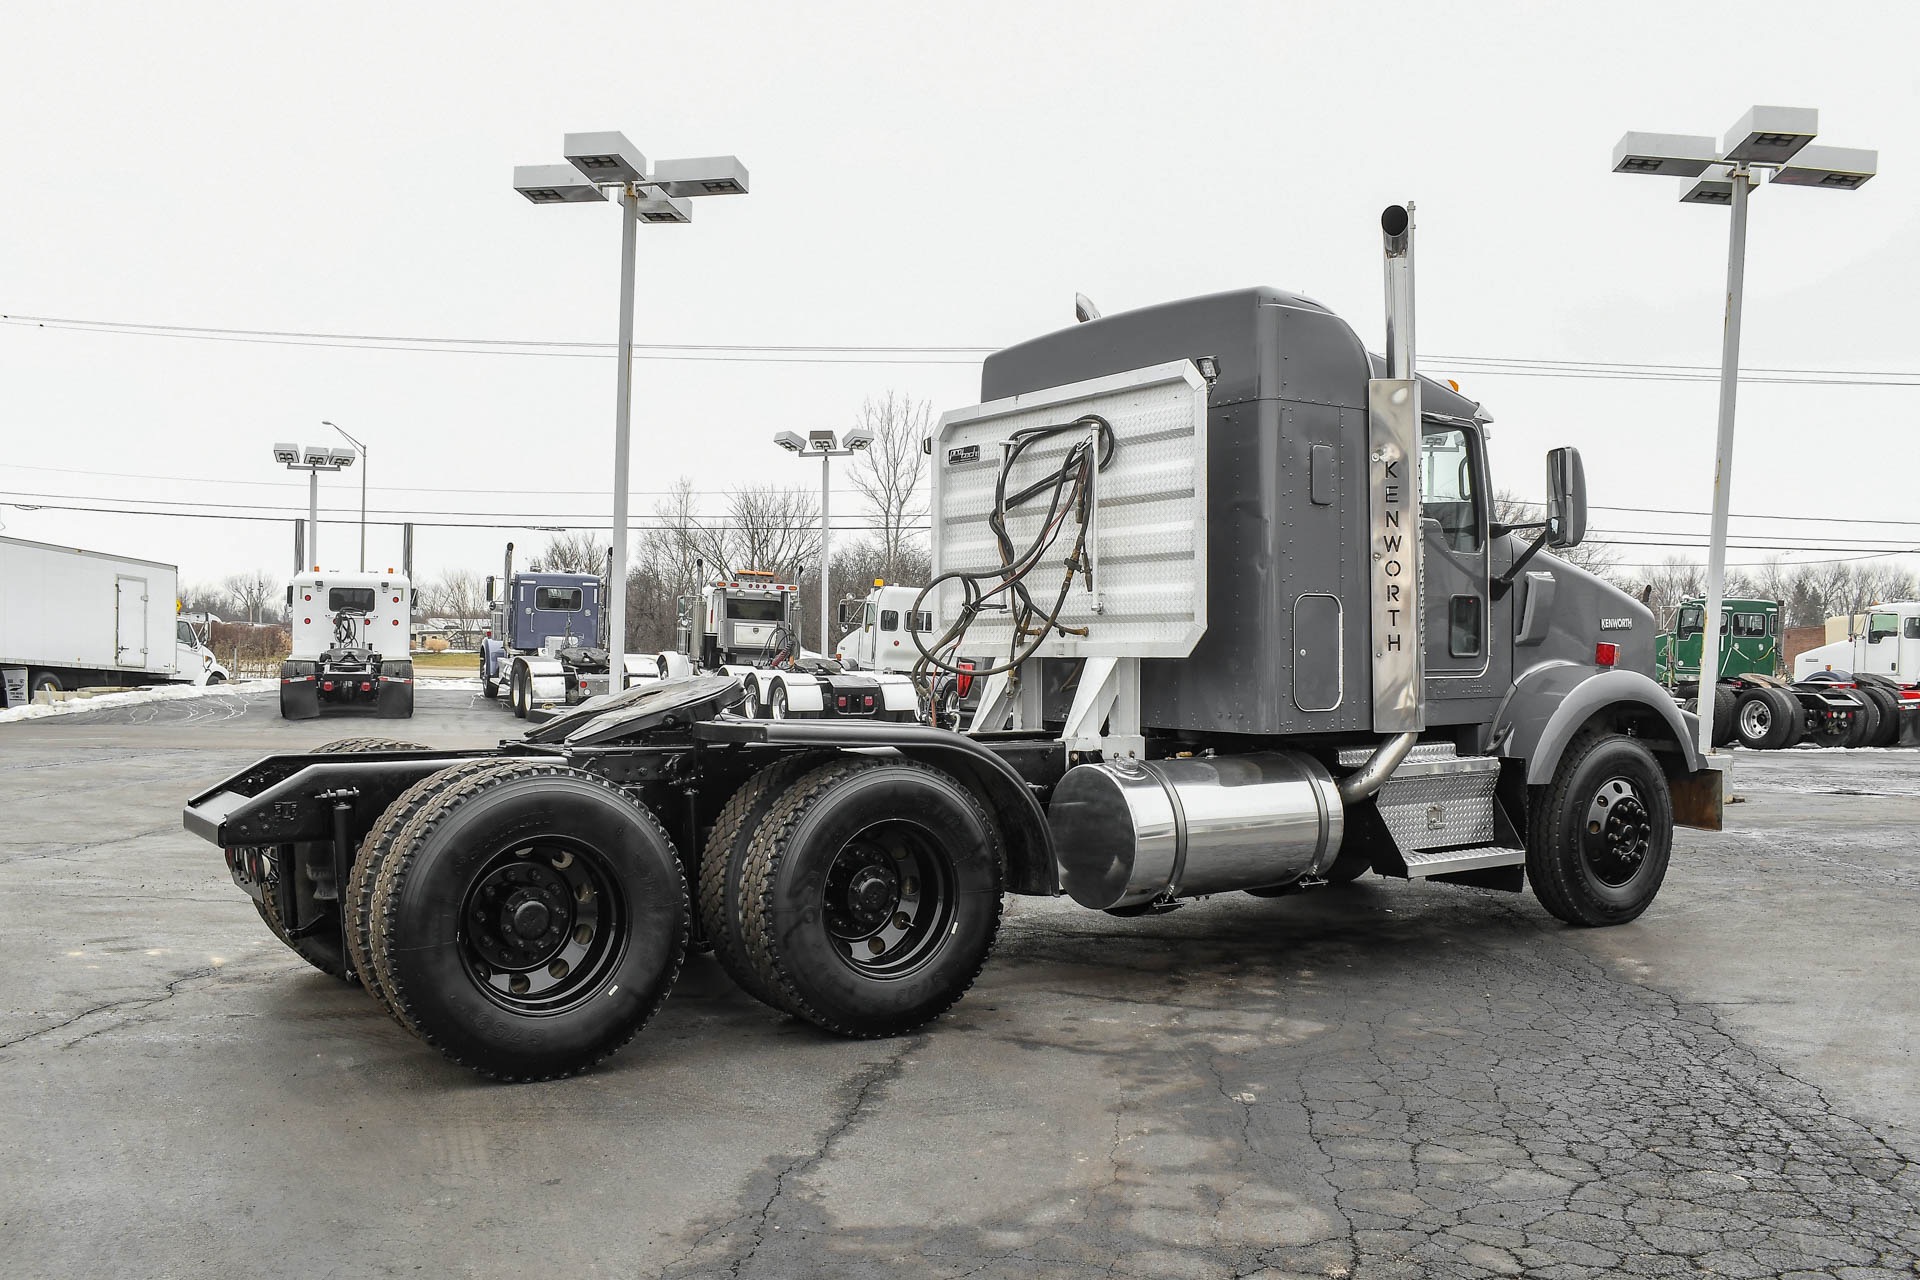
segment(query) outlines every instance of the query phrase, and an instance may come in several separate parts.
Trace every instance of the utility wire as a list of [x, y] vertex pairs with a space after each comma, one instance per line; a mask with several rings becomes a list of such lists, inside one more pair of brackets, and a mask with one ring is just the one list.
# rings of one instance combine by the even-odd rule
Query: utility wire
[[[16, 326], [207, 341], [450, 353], [606, 358], [616, 350], [613, 343], [353, 333], [196, 326], [0, 313], [0, 323]], [[635, 359], [722, 362], [971, 365], [997, 348], [977, 346], [824, 344], [810, 345], [643, 343], [635, 343]], [[1512, 376], [1675, 382], [1711, 382], [1720, 376], [1717, 366], [1625, 361], [1596, 361], [1434, 354], [1423, 356], [1423, 363], [1469, 367], [1477, 371]], [[1741, 382], [1798, 385], [1846, 385], [1920, 388], [1920, 371], [1766, 367], [1754, 366], [1741, 370]]]

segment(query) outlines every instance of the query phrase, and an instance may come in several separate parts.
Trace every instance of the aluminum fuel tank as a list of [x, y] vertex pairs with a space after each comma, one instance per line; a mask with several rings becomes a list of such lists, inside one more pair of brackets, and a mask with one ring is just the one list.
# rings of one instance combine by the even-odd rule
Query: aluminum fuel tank
[[1124, 758], [1069, 769], [1054, 791], [1048, 814], [1064, 888], [1082, 906], [1101, 910], [1138, 906], [1162, 896], [1191, 896], [1283, 884], [1326, 869], [1339, 851], [1345, 820], [1336, 785], [1326, 768], [1310, 757], [1292, 751], [1141, 762]]

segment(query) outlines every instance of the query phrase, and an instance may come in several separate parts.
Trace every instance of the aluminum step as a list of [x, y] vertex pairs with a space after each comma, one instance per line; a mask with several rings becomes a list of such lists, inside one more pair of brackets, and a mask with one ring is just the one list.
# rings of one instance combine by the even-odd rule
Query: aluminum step
[[1437, 851], [1409, 851], [1402, 854], [1410, 878], [1421, 878], [1491, 868], [1524, 865], [1526, 858], [1526, 849], [1495, 846], [1481, 846], [1468, 848]]
[[[1424, 743], [1415, 745], [1392, 775], [1393, 779], [1488, 773], [1498, 773], [1500, 758], [1492, 756], [1460, 756], [1452, 743]], [[1337, 754], [1337, 761], [1342, 768], [1358, 769], [1374, 755], [1375, 747], [1342, 748]]]

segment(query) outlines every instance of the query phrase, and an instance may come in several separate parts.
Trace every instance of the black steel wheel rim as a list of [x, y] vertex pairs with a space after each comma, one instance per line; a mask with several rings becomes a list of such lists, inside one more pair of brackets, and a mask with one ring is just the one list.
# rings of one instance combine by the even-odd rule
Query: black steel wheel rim
[[929, 830], [912, 821], [896, 819], [868, 825], [844, 843], [829, 866], [824, 886], [822, 915], [833, 950], [851, 968], [865, 977], [890, 980], [911, 976], [934, 957], [951, 930], [956, 906], [957, 872], [951, 859]]
[[1589, 804], [1580, 838], [1582, 859], [1598, 882], [1617, 889], [1631, 881], [1645, 862], [1653, 829], [1651, 813], [1631, 780], [1615, 776], [1600, 784]]
[[618, 965], [628, 942], [629, 917], [608, 857], [593, 847], [560, 835], [514, 841], [487, 859], [469, 885], [461, 906], [459, 947], [463, 965], [475, 985], [496, 1003], [521, 1015], [551, 1015], [567, 1012], [596, 997]]

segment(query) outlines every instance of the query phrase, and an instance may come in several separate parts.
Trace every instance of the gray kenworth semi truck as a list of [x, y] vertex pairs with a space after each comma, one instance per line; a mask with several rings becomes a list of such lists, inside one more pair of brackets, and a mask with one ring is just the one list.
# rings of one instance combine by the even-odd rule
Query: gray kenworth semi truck
[[1267, 288], [1216, 294], [1091, 320], [989, 357], [979, 406], [946, 415], [927, 444], [934, 460], [931, 672], [965, 650], [985, 687], [966, 733], [921, 724], [740, 717], [740, 681], [718, 673], [656, 683], [577, 707], [490, 751], [360, 741], [264, 759], [187, 803], [184, 824], [216, 845], [271, 927], [315, 967], [363, 985], [403, 1026], [453, 1059], [501, 1080], [546, 1079], [582, 1070], [628, 1043], [664, 1001], [690, 947], [705, 943], [740, 985], [773, 1008], [847, 1037], [889, 1036], [925, 1025], [959, 1000], [989, 956], [1006, 894], [1059, 895], [1120, 916], [1166, 911], [1199, 894], [1307, 892], [1373, 874], [1535, 892], [1549, 913], [1574, 925], [1609, 925], [1637, 918], [1662, 885], [1676, 823], [1718, 828], [1722, 778], [1696, 755], [1691, 720], [1652, 678], [1654, 620], [1634, 599], [1547, 551], [1579, 542], [1585, 522], [1584, 474], [1572, 449], [1549, 455], [1549, 519], [1539, 528], [1490, 524], [1492, 485], [1482, 407], [1413, 371], [1410, 209], [1395, 205], [1382, 218], [1389, 280], [1385, 358], [1371, 357], [1347, 324], [1311, 299]]

